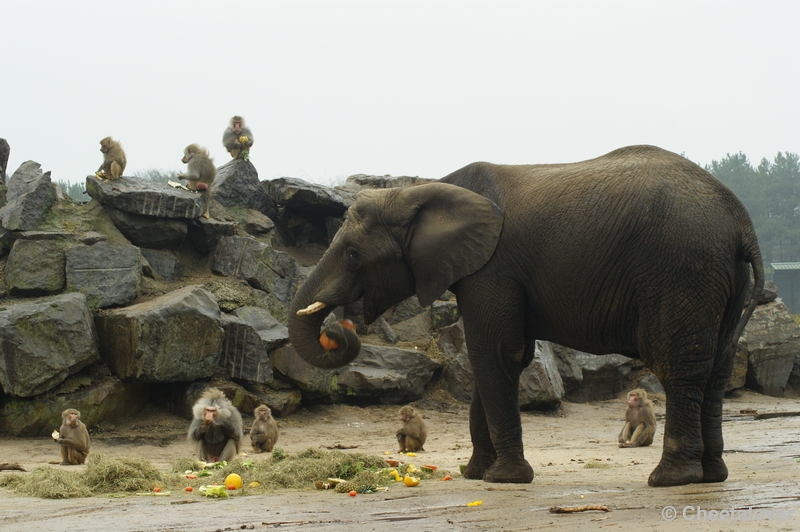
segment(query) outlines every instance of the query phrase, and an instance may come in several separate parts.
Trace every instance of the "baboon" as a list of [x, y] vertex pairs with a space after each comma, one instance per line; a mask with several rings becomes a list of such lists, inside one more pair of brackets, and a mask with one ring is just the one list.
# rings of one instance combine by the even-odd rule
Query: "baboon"
[[208, 151], [196, 144], [191, 144], [184, 149], [184, 157], [180, 160], [188, 165], [186, 173], [178, 174], [179, 179], [184, 179], [188, 181], [187, 187], [191, 190], [205, 191], [206, 207], [203, 217], [208, 219], [211, 199], [211, 186], [216, 176], [216, 169], [213, 162], [209, 155]]
[[60, 452], [62, 460], [60, 465], [79, 465], [84, 463], [89, 453], [90, 443], [90, 439], [88, 431], [85, 425], [80, 419], [80, 412], [73, 408], [68, 408], [62, 412], [62, 425], [57, 433], [52, 434], [53, 439], [60, 445]]
[[218, 388], [208, 388], [193, 407], [193, 419], [189, 429], [188, 438], [195, 445], [198, 458], [206, 462], [229, 461], [238, 456], [243, 438], [242, 421], [240, 413]]
[[257, 453], [266, 452], [271, 452], [278, 439], [278, 429], [275, 421], [271, 414], [270, 408], [262, 404], [254, 410], [254, 420], [250, 430], [250, 437], [253, 452]]
[[245, 127], [245, 120], [239, 115], [231, 117], [229, 127], [224, 131], [222, 143], [231, 155], [233, 159], [237, 159], [241, 155], [245, 161], [249, 161], [249, 150], [253, 143], [253, 136], [249, 128]]
[[653, 403], [647, 397], [646, 391], [642, 389], [636, 389], [629, 392], [627, 396], [627, 409], [625, 415], [625, 423], [619, 435], [619, 447], [632, 447], [647, 446], [652, 444], [656, 428], [656, 420], [653, 408]]
[[401, 408], [399, 412], [403, 425], [396, 433], [400, 452], [412, 452], [424, 450], [423, 447], [427, 437], [427, 428], [420, 415], [416, 413], [413, 407], [408, 405]]
[[101, 178], [106, 182], [110, 179], [119, 179], [126, 167], [126, 155], [118, 141], [114, 141], [110, 136], [103, 138], [100, 142], [101, 147], [100, 150], [103, 154], [103, 162], [96, 173], [97, 177]]

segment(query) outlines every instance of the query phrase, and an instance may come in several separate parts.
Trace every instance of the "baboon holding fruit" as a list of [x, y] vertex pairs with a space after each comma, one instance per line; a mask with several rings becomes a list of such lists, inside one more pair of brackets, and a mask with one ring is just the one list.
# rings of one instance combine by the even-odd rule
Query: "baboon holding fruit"
[[254, 420], [250, 430], [250, 437], [253, 452], [258, 453], [267, 452], [271, 452], [278, 439], [278, 429], [275, 421], [271, 414], [270, 408], [262, 404], [254, 410]]
[[211, 186], [216, 176], [216, 169], [208, 151], [196, 144], [191, 144], [184, 149], [184, 157], [180, 160], [187, 165], [187, 172], [182, 174], [178, 174], [178, 177], [188, 181], [187, 187], [191, 190], [205, 191], [206, 209], [203, 215], [204, 218], [208, 219], [211, 199]]
[[110, 136], [103, 138], [100, 142], [101, 147], [100, 150], [103, 154], [103, 162], [97, 171], [96, 176], [108, 181], [108, 179], [118, 179], [124, 172], [126, 165], [126, 155], [118, 141], [114, 141]]
[[653, 403], [647, 397], [646, 391], [642, 389], [636, 389], [629, 392], [627, 396], [627, 409], [625, 415], [625, 423], [619, 435], [619, 447], [632, 447], [647, 446], [652, 444], [656, 428], [656, 420], [653, 408]]
[[206, 462], [229, 461], [238, 456], [243, 438], [242, 421], [241, 414], [218, 388], [209, 388], [201, 396], [193, 408], [193, 418], [188, 435], [190, 442], [195, 444], [198, 458]]
[[410, 406], [408, 405], [401, 408], [399, 412], [403, 425], [396, 433], [400, 452], [414, 452], [422, 450], [427, 437], [427, 428], [420, 415]]
[[90, 439], [88, 431], [85, 425], [80, 419], [80, 412], [73, 408], [68, 408], [62, 412], [62, 424], [58, 432], [52, 434], [53, 439], [60, 445], [61, 465], [79, 465], [84, 463], [89, 453], [90, 443]]
[[245, 161], [249, 161], [249, 150], [253, 143], [253, 137], [249, 128], [245, 127], [245, 120], [239, 115], [231, 117], [229, 127], [224, 131], [222, 143], [231, 155], [234, 160], [241, 156]]

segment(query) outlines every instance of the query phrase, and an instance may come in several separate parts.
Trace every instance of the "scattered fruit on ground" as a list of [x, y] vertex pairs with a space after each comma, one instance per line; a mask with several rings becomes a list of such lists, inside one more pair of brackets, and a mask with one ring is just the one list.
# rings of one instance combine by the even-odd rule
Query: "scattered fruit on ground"
[[404, 481], [405, 485], [411, 487], [419, 485], [420, 481], [421, 480], [417, 477], [413, 477], [407, 474], [406, 474], [404, 478]]
[[351, 490], [349, 493], [349, 494], [351, 497], [355, 497], [357, 493], [355, 490]]
[[226, 477], [224, 482], [225, 486], [229, 489], [241, 489], [243, 484], [240, 475], [235, 473], [231, 473]]

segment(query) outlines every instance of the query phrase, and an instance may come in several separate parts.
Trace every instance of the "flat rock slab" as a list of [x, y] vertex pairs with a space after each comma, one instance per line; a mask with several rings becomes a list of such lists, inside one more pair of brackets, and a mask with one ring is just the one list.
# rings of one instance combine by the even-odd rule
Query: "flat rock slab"
[[145, 179], [123, 176], [116, 180], [110, 180], [106, 182], [94, 176], [87, 176], [86, 181], [87, 193], [102, 204], [130, 213], [163, 218], [174, 218], [195, 219], [200, 217], [205, 211], [205, 194], [174, 188], [168, 185]]

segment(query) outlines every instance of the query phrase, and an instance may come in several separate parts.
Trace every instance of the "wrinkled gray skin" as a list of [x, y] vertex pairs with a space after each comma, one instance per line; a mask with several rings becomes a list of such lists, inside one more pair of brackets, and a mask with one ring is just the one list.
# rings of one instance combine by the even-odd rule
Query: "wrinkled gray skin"
[[[298, 292], [291, 307], [289, 331], [293, 346], [306, 361], [323, 368], [348, 364], [357, 354], [322, 350], [318, 340], [321, 322], [331, 309], [363, 298], [365, 320], [370, 323], [392, 306], [415, 293], [424, 307], [449, 288], [456, 294], [475, 378], [469, 425], [474, 450], [464, 476], [491, 482], [531, 482], [534, 474], [523, 453], [517, 391], [520, 373], [533, 359], [534, 339], [546, 340], [595, 354], [619, 353], [642, 359], [663, 384], [668, 398], [662, 459], [648, 479], [652, 487], [726, 480], [721, 426], [724, 386], [731, 372], [735, 344], [753, 310], [764, 283], [762, 262], [752, 223], [742, 204], [724, 184], [685, 158], [652, 146], [632, 146], [589, 161], [570, 164], [514, 166], [473, 163], [432, 184], [361, 192], [326, 254]], [[327, 309], [299, 317], [295, 312], [315, 302], [326, 303]], [[750, 286], [750, 267], [756, 282]]]

